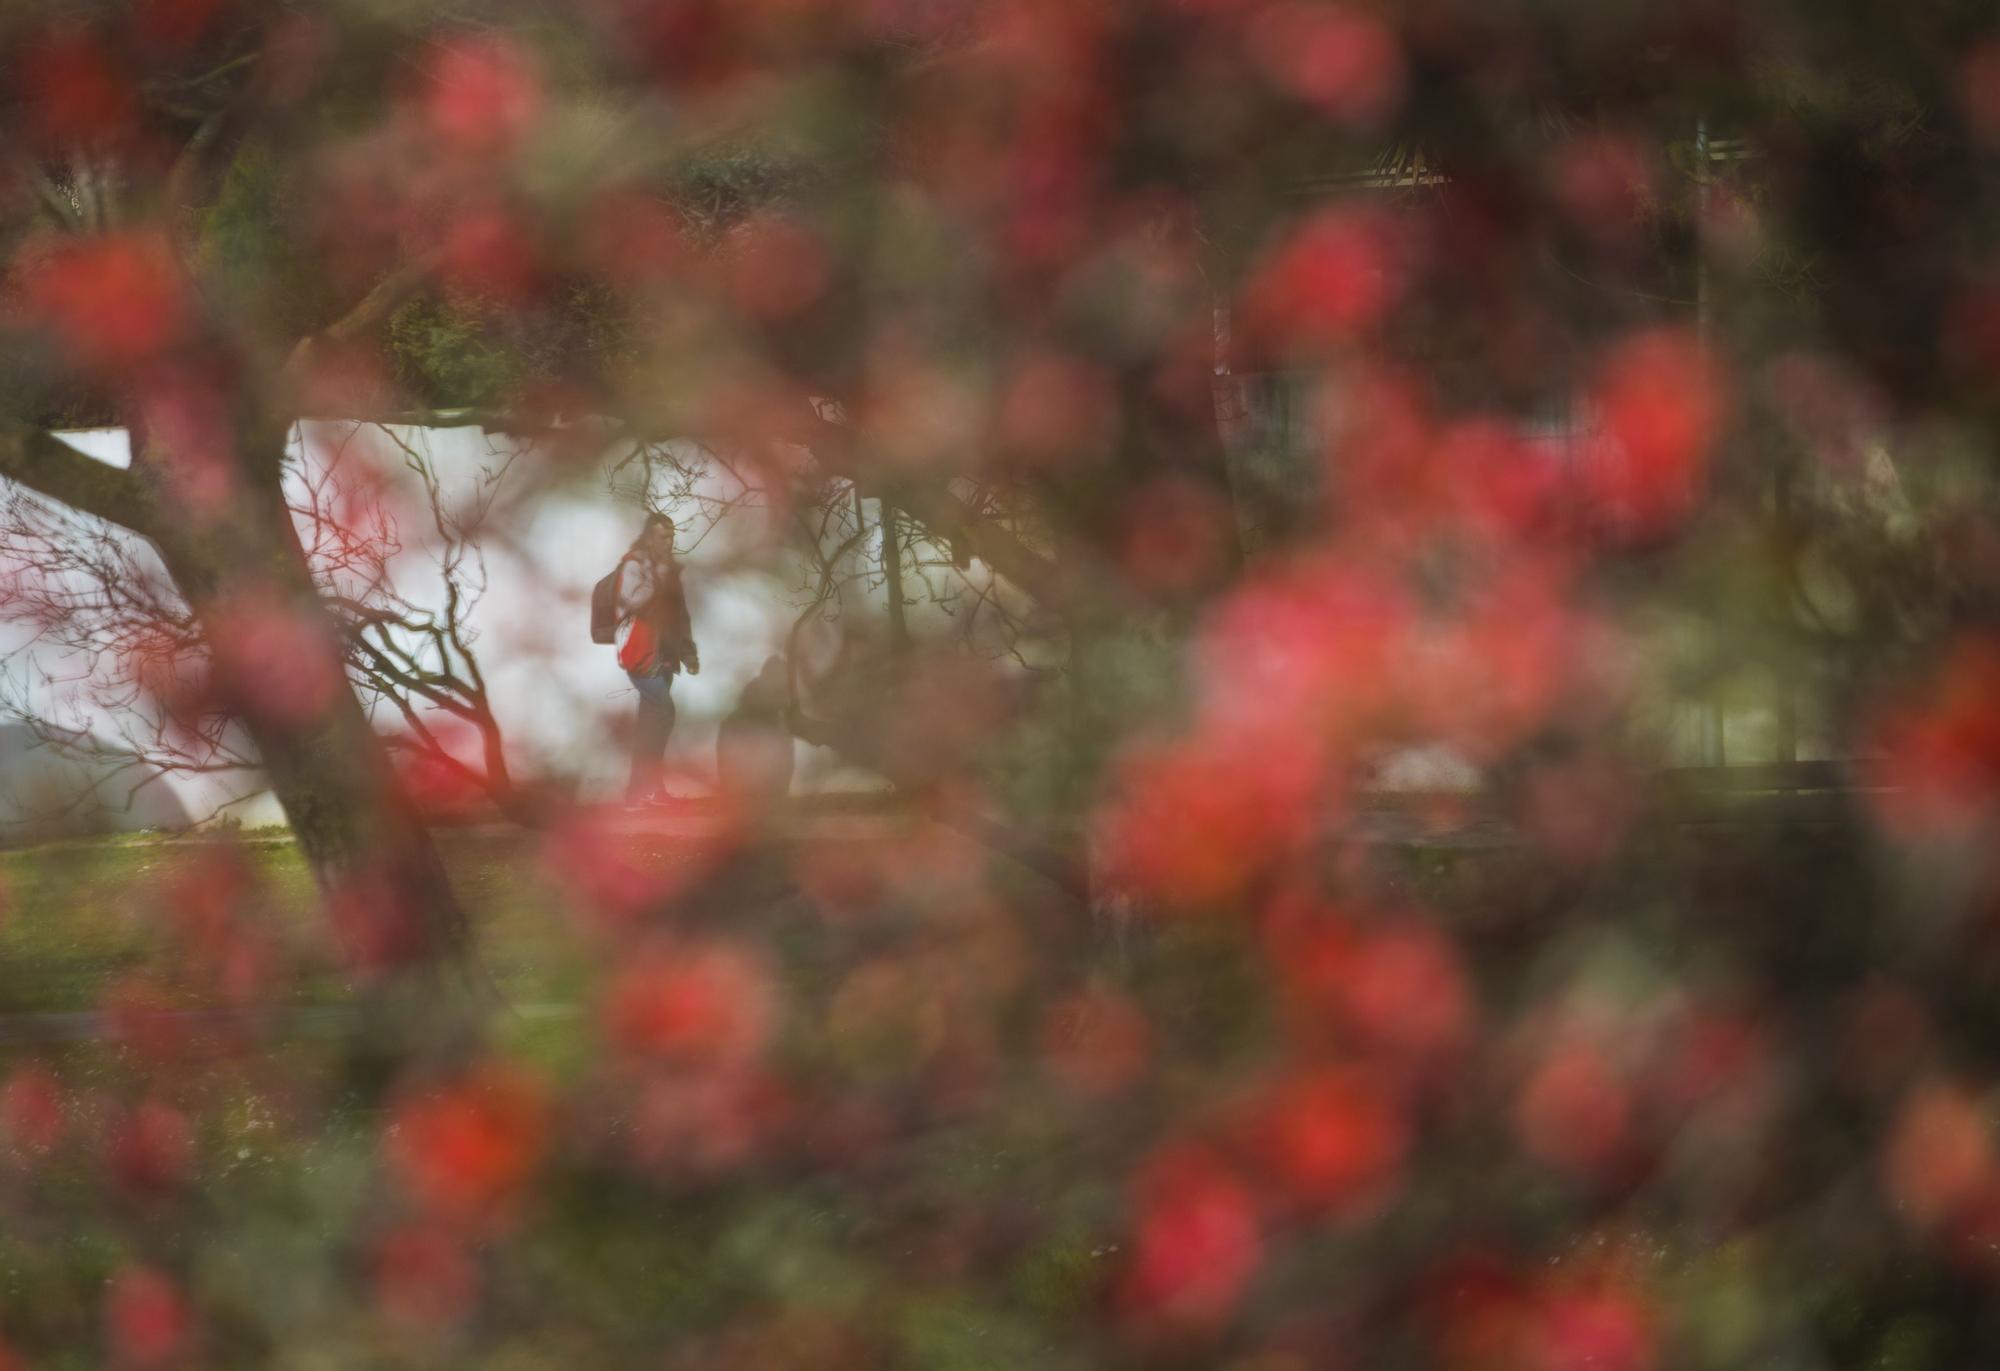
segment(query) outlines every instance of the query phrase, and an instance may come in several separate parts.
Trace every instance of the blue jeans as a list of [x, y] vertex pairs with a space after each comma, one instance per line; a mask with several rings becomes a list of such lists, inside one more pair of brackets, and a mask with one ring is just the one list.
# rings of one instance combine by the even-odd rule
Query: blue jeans
[[639, 697], [631, 743], [631, 768], [626, 790], [626, 800], [633, 801], [648, 798], [660, 789], [664, 773], [664, 752], [676, 720], [676, 708], [671, 697], [672, 676], [626, 672]]

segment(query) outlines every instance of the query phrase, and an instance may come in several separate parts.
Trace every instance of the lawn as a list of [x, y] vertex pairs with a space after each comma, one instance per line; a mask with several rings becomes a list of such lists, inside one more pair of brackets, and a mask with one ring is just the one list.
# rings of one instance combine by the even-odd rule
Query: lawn
[[[1513, 1313], [1677, 1349], [1656, 1365], [1733, 1368], [1771, 1339], [1868, 1351], [1906, 1286], [1875, 1279], [1896, 1232], [1848, 1183], [1874, 1166], [1868, 1137], [1822, 1136], [1780, 1168], [1752, 1140], [1847, 1088], [1838, 1070], [1685, 1009], [1717, 953], [1786, 985], [1813, 1014], [1837, 1014], [1870, 964], [1865, 881], [1828, 836], [1661, 827], [1616, 868], [1576, 882], [1521, 846], [1334, 845], [1327, 854], [1371, 903], [1298, 910], [1280, 890], [1257, 916], [1151, 918], [1120, 934], [1041, 879], [937, 827], [875, 815], [728, 852], [683, 833], [447, 831], [442, 849], [474, 923], [478, 980], [388, 991], [351, 972], [290, 846], [266, 840], [78, 843], [0, 855], [0, 1274], [0, 1340], [40, 1368], [99, 1366], [889, 1368], [913, 1371], [1327, 1365], [1328, 1349], [1360, 1339], [1372, 1368], [1434, 1367], [1438, 1315], [1387, 1293], [1463, 1280]], [[1617, 1022], [1619, 1042], [1643, 1045], [1627, 1084], [1550, 1025]], [[1758, 1216], [1728, 1243], [1713, 1234], [1748, 1198]], [[1577, 1143], [1610, 1132], [1624, 1150], [1599, 1153]], [[1511, 1275], [1492, 1251], [1531, 1253]], [[1640, 1272], [1655, 1304], [1631, 1306]]]
[[[1023, 931], [1058, 908], [1052, 894], [1018, 873], [992, 882], [977, 852], [949, 836], [878, 818], [724, 860], [690, 839], [631, 833], [579, 843], [492, 830], [445, 833], [443, 851], [476, 928], [476, 964], [501, 1003], [473, 995], [435, 1043], [383, 1027], [408, 1001], [385, 1000], [344, 968], [296, 851], [281, 839], [78, 842], [0, 854], [0, 1072], [8, 1081], [0, 1115], [0, 1272], [0, 1338], [49, 1368], [113, 1361], [142, 1277], [165, 1272], [186, 1337], [205, 1366], [661, 1365], [875, 1365], [953, 1368], [1072, 1365], [1112, 1248], [1129, 1128], [1076, 1129], [1075, 1104], [1027, 1075], [1040, 1034], [1034, 1008], [1051, 969], [1030, 955]], [[744, 1076], [697, 1084], [621, 1053], [605, 1010], [628, 960], [659, 942], [743, 949], [769, 976], [775, 1037]], [[407, 1103], [497, 1061], [539, 1100], [531, 1139], [447, 1138], [447, 1172], [472, 1175], [508, 1145], [531, 1150], [533, 1176], [475, 1214], [427, 1211], [392, 1142]], [[264, 949], [272, 965], [232, 992], [216, 958], [243, 944]], [[649, 889], [675, 898], [635, 913], [627, 897]]]

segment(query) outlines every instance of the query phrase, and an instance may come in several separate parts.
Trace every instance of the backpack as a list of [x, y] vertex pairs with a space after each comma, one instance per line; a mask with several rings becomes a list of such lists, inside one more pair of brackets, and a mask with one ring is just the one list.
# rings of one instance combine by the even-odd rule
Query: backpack
[[595, 583], [591, 595], [591, 641], [598, 644], [611, 644], [616, 641], [619, 618], [618, 593], [619, 581], [623, 566], [629, 558], [622, 558], [612, 571]]

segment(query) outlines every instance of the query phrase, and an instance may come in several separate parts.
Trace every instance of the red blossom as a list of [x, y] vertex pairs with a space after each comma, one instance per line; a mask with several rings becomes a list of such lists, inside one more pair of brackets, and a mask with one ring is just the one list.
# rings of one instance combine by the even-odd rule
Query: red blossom
[[512, 43], [483, 35], [454, 38], [443, 45], [431, 64], [422, 106], [428, 129], [445, 147], [472, 156], [500, 155], [513, 151], [533, 128], [540, 115], [544, 99], [540, 77], [530, 56]]
[[751, 318], [778, 319], [795, 315], [817, 300], [828, 286], [830, 263], [827, 250], [814, 230], [794, 220], [767, 211], [734, 228], [722, 249], [720, 265], [724, 290], [733, 306]]
[[739, 1166], [755, 1158], [785, 1126], [795, 1111], [791, 1094], [777, 1077], [754, 1069], [657, 1076], [643, 1085], [635, 1114], [632, 1148], [635, 1161], [649, 1168], [714, 1173]]
[[778, 1001], [772, 978], [760, 959], [746, 948], [719, 942], [707, 944], [670, 944], [652, 947], [629, 959], [615, 975], [606, 994], [603, 1015], [607, 1038], [624, 1052], [699, 1068], [739, 1066], [757, 1057], [777, 1027]]
[[1639, 780], [1618, 762], [1598, 757], [1578, 757], [1542, 764], [1530, 771], [1525, 784], [1525, 820], [1528, 829], [1552, 855], [1571, 866], [1588, 867], [1611, 857], [1637, 813]]
[[1421, 1309], [1441, 1366], [1449, 1371], [1480, 1371], [1521, 1366], [1532, 1311], [1532, 1291], [1515, 1266], [1493, 1253], [1477, 1249], [1454, 1254], [1429, 1273], [1420, 1284]]
[[1203, 1328], [1221, 1324], [1231, 1316], [1263, 1260], [1263, 1240], [1252, 1194], [1242, 1180], [1206, 1149], [1178, 1145], [1151, 1160], [1136, 1185], [1134, 1253], [1119, 1293], [1125, 1313], [1145, 1323]]
[[1398, 919], [1366, 930], [1322, 919], [1293, 931], [1280, 931], [1271, 943], [1277, 972], [1300, 1010], [1313, 1019], [1329, 1016], [1358, 1042], [1410, 1066], [1440, 1059], [1461, 1049], [1473, 1028], [1472, 995], [1456, 948], [1444, 933], [1413, 919]]
[[1910, 989], [1874, 978], [1854, 994], [1840, 1037], [1836, 1057], [1846, 1081], [1870, 1091], [1898, 1090], [1913, 1076], [1919, 1062], [1932, 1049], [1934, 1032], [1930, 1009]]
[[1958, 96], [1966, 123], [1975, 136], [1990, 147], [2000, 143], [2000, 43], [1989, 40], [1973, 46], [1960, 63], [1958, 74]]
[[157, 356], [185, 335], [189, 325], [187, 295], [170, 246], [160, 234], [135, 230], [73, 239], [36, 253], [17, 265], [24, 308], [31, 319], [49, 329], [84, 369], [121, 373]]
[[2000, 639], [1973, 633], [1953, 643], [1941, 664], [1883, 716], [1874, 740], [1884, 757], [1874, 768], [1881, 789], [1872, 797], [1883, 823], [1899, 838], [1966, 835], [1991, 816], [2000, 800], [2000, 711], [1993, 702], [2000, 697]]
[[1482, 416], [1455, 421], [1439, 434], [1431, 458], [1443, 499], [1454, 504], [1459, 521], [1487, 541], [1507, 549], [1550, 532], [1562, 490], [1563, 464], [1561, 454], [1523, 437], [1504, 419]]
[[1649, 1371], [1658, 1363], [1652, 1313], [1637, 1296], [1617, 1288], [1565, 1290], [1544, 1297], [1535, 1312], [1531, 1340], [1534, 1350], [1533, 1371]]
[[1405, 267], [1398, 254], [1391, 222], [1379, 212], [1343, 208], [1322, 211], [1293, 228], [1260, 262], [1246, 287], [1243, 315], [1248, 338], [1286, 355], [1310, 354], [1351, 343], [1381, 324], [1402, 293]]
[[698, 848], [686, 866], [665, 867], [640, 861], [630, 837], [607, 816], [578, 812], [554, 827], [543, 840], [541, 857], [548, 874], [568, 898], [566, 904], [607, 932], [629, 927], [646, 912], [661, 907], [689, 883], [698, 879], [708, 860]]
[[678, 217], [664, 201], [634, 191], [617, 188], [600, 195], [583, 217], [580, 250], [589, 268], [609, 281], [628, 286], [658, 285], [672, 278], [688, 266], [691, 249]]
[[1600, 426], [1600, 440], [1581, 466], [1584, 491], [1615, 534], [1644, 540], [1668, 532], [1693, 511], [1702, 493], [1709, 454], [1726, 418], [1722, 381], [1714, 362], [1692, 336], [1681, 330], [1659, 329], [1630, 336], [1612, 348], [1604, 359], [1588, 401]]
[[1043, 1014], [1040, 1038], [1042, 1059], [1047, 1070], [1069, 1090], [1086, 1097], [1111, 1097], [1130, 1089], [1147, 1068], [1154, 1048], [1151, 1022], [1133, 998], [1110, 989], [1091, 989], [1068, 996], [1051, 1005]]
[[1584, 622], [1568, 605], [1560, 587], [1539, 568], [1525, 567], [1499, 573], [1454, 617], [1436, 626], [1423, 642], [1408, 686], [1411, 709], [1428, 732], [1478, 757], [1500, 754], [1546, 725], [1584, 659], [1588, 642]]
[[1653, 165], [1642, 143], [1617, 134], [1598, 133], [1573, 138], [1556, 152], [1550, 174], [1551, 188], [1557, 202], [1582, 229], [1600, 239], [1616, 239], [1630, 235], [1655, 196]]
[[115, 1123], [105, 1149], [112, 1176], [121, 1188], [138, 1195], [154, 1195], [180, 1188], [189, 1178], [195, 1166], [195, 1142], [193, 1126], [185, 1113], [157, 1099], [146, 1099]]
[[428, 722], [429, 741], [411, 735], [396, 751], [398, 772], [407, 794], [422, 813], [429, 816], [461, 816], [479, 810], [490, 800], [482, 781], [484, 739], [476, 727], [461, 720], [448, 717]]
[[541, 1082], [519, 1069], [502, 1063], [487, 1063], [445, 1083], [410, 1094], [397, 1107], [384, 1137], [388, 1164], [418, 1207], [438, 1220], [458, 1224], [484, 1224], [504, 1216], [520, 1199], [547, 1149], [551, 1110]]
[[1173, 908], [1191, 910], [1217, 905], [1240, 895], [1265, 867], [1306, 839], [1314, 820], [1313, 797], [1319, 778], [1311, 750], [1301, 747], [1252, 757], [1214, 737], [1155, 746], [1129, 755], [1120, 768], [1117, 792], [1097, 813], [1096, 839], [1107, 869], [1135, 890]]
[[467, 1317], [479, 1294], [479, 1271], [462, 1238], [446, 1229], [417, 1223], [390, 1231], [373, 1246], [371, 1272], [376, 1304], [393, 1320], [421, 1327], [450, 1326]]
[[1689, 1112], [1719, 1106], [1744, 1104], [1765, 1085], [1771, 1049], [1758, 1023], [1746, 1013], [1719, 1007], [1702, 1007], [1689, 1010], [1677, 1023], [1658, 1070], [1657, 1090], [1676, 1117], [1685, 1117]]
[[1366, 1073], [1346, 1068], [1328, 1068], [1306, 1073], [1283, 1082], [1252, 1108], [1251, 1126], [1257, 1152], [1271, 1182], [1291, 1200], [1310, 1210], [1347, 1215], [1374, 1209], [1395, 1192], [1408, 1142], [1408, 1127], [1398, 1107]]
[[1980, 1196], [1997, 1176], [1995, 1144], [1989, 1113], [1962, 1088], [1949, 1082], [1930, 1082], [1916, 1089], [1902, 1105], [1881, 1157], [1881, 1181], [1890, 1198], [1912, 1224], [1925, 1229], [1941, 1224]]
[[0, 1130], [12, 1146], [25, 1152], [48, 1153], [61, 1141], [67, 1126], [65, 1096], [59, 1081], [45, 1066], [31, 1062], [15, 1067], [0, 1088]]
[[227, 598], [209, 611], [210, 645], [219, 684], [240, 711], [283, 727], [299, 728], [310, 724], [331, 707], [346, 683], [338, 650], [323, 626], [311, 612], [261, 595], [243, 594]]
[[172, 50], [184, 48], [197, 41], [213, 28], [215, 22], [233, 0], [141, 0], [135, 7], [137, 30], [148, 46]]
[[1107, 373], [1089, 360], [1052, 351], [1037, 351], [1019, 360], [1002, 388], [996, 420], [996, 437], [1005, 450], [1031, 465], [1057, 465], [1072, 461], [1102, 460], [1110, 456], [1118, 405], [1115, 390]]
[[81, 29], [60, 29], [23, 45], [14, 64], [16, 78], [26, 97], [34, 129], [47, 143], [58, 146], [99, 144], [123, 139], [130, 133], [139, 112], [135, 83], [99, 36]]
[[517, 305], [532, 298], [542, 286], [541, 248], [520, 215], [497, 204], [472, 205], [453, 216], [447, 223], [439, 247], [439, 274], [452, 289]]
[[1203, 733], [1215, 753], [1234, 755], [1296, 785], [1313, 783], [1310, 774], [1329, 760], [1328, 753], [1384, 724], [1402, 690], [1398, 677], [1415, 625], [1415, 609], [1401, 588], [1371, 573], [1331, 561], [1301, 563], [1243, 583], [1220, 601], [1201, 630], [1195, 650]]
[[1535, 1064], [1514, 1101], [1514, 1128], [1524, 1151], [1543, 1164], [1584, 1178], [1601, 1179], [1626, 1151], [1631, 1112], [1629, 1086], [1596, 1046], [1578, 1038], [1557, 1043]]
[[1339, 385], [1328, 384], [1322, 406], [1338, 420], [1323, 455], [1326, 479], [1335, 494], [1337, 508], [1351, 506], [1373, 518], [1431, 498], [1431, 457], [1440, 423], [1424, 379], [1404, 370], [1367, 364], [1344, 376]]
[[1131, 582], [1145, 592], [1164, 595], [1184, 594], [1214, 582], [1235, 539], [1234, 510], [1218, 490], [1187, 478], [1165, 477], [1149, 483], [1131, 494], [1120, 543], [1120, 565]]
[[1395, 34], [1377, 17], [1345, 5], [1311, 0], [1282, 0], [1265, 8], [1251, 27], [1249, 42], [1253, 55], [1273, 82], [1288, 93], [1349, 124], [1370, 125], [1392, 112], [1402, 94], [1405, 76], [1402, 53]]
[[327, 897], [328, 920], [349, 967], [368, 977], [413, 964], [435, 949], [436, 934], [424, 911], [404, 894], [399, 884], [379, 869], [360, 869], [345, 879]]
[[186, 1352], [194, 1331], [194, 1314], [179, 1286], [167, 1275], [146, 1266], [126, 1265], [112, 1276], [103, 1305], [107, 1342], [114, 1365], [136, 1369], [158, 1367], [178, 1359]]

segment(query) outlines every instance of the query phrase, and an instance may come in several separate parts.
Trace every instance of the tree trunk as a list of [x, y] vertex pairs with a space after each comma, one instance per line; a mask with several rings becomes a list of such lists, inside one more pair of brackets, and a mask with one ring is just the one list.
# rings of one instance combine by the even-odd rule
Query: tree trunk
[[270, 480], [246, 479], [220, 514], [169, 521], [154, 536], [164, 562], [210, 644], [213, 698], [246, 728], [350, 957], [361, 971], [382, 972], [431, 963], [466, 952], [467, 922], [428, 831], [410, 800], [342, 667], [337, 628], [320, 599], [272, 462]]

